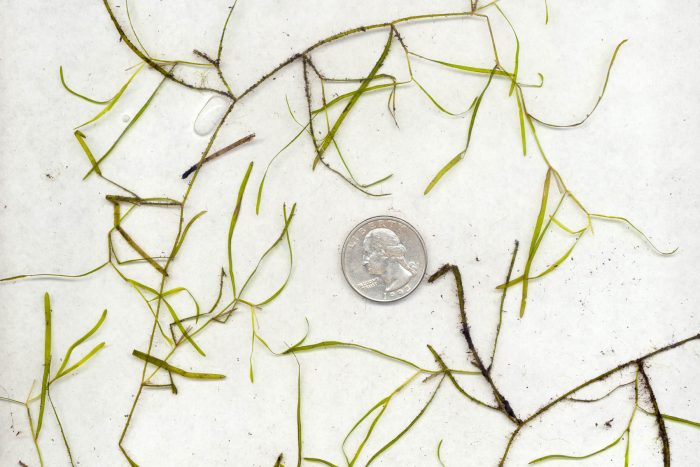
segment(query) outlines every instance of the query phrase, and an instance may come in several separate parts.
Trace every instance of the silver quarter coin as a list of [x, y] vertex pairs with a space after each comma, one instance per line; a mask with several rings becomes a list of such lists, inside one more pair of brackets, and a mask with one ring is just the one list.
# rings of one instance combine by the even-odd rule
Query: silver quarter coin
[[390, 216], [378, 216], [363, 221], [350, 232], [343, 246], [341, 256], [342, 269], [345, 277], [352, 288], [364, 297], [377, 302], [390, 302], [403, 298], [416, 289], [425, 275], [427, 263], [426, 248], [420, 235], [413, 226], [401, 219]]

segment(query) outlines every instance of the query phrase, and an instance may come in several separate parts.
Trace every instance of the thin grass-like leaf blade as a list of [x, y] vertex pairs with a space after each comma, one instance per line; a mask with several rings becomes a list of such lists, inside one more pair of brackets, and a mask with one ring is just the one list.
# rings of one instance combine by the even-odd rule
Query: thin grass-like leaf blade
[[105, 309], [102, 313], [96, 324], [85, 334], [75, 341], [67, 350], [61, 365], [56, 373], [54, 380], [59, 378], [68, 363], [73, 350], [85, 341], [95, 333], [100, 327], [105, 320], [107, 315], [107, 310]]
[[184, 377], [192, 379], [209, 379], [216, 380], [225, 378], [224, 374], [206, 373], [192, 372], [181, 369], [153, 356], [137, 350], [133, 350], [132, 355], [151, 364]]
[[233, 270], [232, 240], [234, 231], [237, 223], [241, 208], [244, 194], [253, 166], [253, 162], [250, 162], [239, 188], [236, 204], [230, 220], [228, 235], [227, 251], [228, 255], [228, 263], [229, 275], [231, 282], [234, 300], [238, 296], [236, 287], [234, 269]]
[[40, 407], [34, 439], [37, 440], [42, 427], [47, 392], [49, 387], [49, 381], [51, 357], [51, 343], [52, 331], [51, 312], [52, 314], [50, 297], [47, 291], [44, 295], [45, 329], [44, 354], [44, 366], [40, 399]]

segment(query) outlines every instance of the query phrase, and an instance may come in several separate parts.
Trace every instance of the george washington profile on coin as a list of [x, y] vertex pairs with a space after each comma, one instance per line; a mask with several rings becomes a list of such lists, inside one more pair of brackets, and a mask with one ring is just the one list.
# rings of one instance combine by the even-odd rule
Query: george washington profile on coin
[[363, 257], [363, 265], [370, 274], [380, 277], [384, 283], [386, 292], [392, 292], [406, 285], [415, 274], [418, 269], [414, 262], [408, 263], [405, 258], [406, 248], [400, 241], [399, 237], [391, 230], [384, 228], [376, 228], [366, 234], [363, 241], [363, 248], [365, 253]]
[[410, 224], [398, 218], [387, 216], [382, 216], [368, 219], [356, 226], [347, 237], [342, 253], [342, 265], [345, 276], [352, 287], [363, 296], [375, 301], [387, 302], [397, 300], [407, 295], [418, 286], [426, 270], [426, 258], [425, 247], [419, 234]]

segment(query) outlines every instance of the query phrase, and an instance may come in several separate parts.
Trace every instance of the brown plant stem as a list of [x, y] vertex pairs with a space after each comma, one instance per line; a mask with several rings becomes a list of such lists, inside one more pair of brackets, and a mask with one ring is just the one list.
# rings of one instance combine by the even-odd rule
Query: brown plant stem
[[637, 359], [631, 360], [588, 380], [554, 399], [528, 417], [514, 430], [509, 439], [499, 465], [500, 467], [504, 466], [511, 447], [518, 434], [524, 426], [540, 416], [557, 404], [567, 399], [573, 394], [586, 387], [596, 382], [602, 381], [614, 374], [628, 367], [635, 365], [658, 354], [674, 349], [695, 340], [700, 339], [700, 333], [694, 335], [663, 347], [648, 353]]
[[669, 440], [664, 420], [660, 411], [657, 400], [648, 377], [644, 368], [644, 361], [641, 359], [636, 362], [639, 372], [642, 377], [654, 410], [654, 414], [658, 428], [660, 441], [661, 439], [664, 467], [670, 467], [671, 463], [671, 458]]
[[120, 37], [129, 48], [142, 60], [165, 77], [175, 82], [188, 88], [203, 91], [207, 91], [212, 92], [233, 98], [228, 92], [223, 91], [207, 87], [197, 86], [187, 82], [175, 76], [173, 72], [167, 70], [145, 54], [130, 40], [116, 18], [107, 0], [103, 0], [103, 3]]
[[[108, 0], [102, 1], [120, 37], [133, 52], [141, 59], [147, 63], [166, 78], [186, 87], [194, 90], [214, 92], [228, 97], [234, 100], [239, 100], [253, 91], [265, 81], [286, 67], [319, 47], [342, 38], [356, 34], [378, 29], [389, 28], [394, 29], [397, 24], [432, 19], [446, 19], [473, 16], [478, 16], [475, 12], [492, 6], [493, 2], [470, 11], [416, 15], [399, 18], [392, 21], [372, 24], [349, 29], [320, 40], [298, 53], [294, 54], [266, 73], [246, 89], [236, 98], [230, 92], [191, 84], [177, 77], [171, 72], [165, 69], [152, 59], [144, 54], [128, 37], [116, 18]], [[220, 55], [215, 62], [219, 63]]]
[[427, 280], [431, 283], [438, 279], [449, 272], [453, 274], [455, 280], [459, 305], [461, 328], [462, 333], [466, 340], [475, 364], [478, 368], [484, 378], [491, 387], [494, 396], [499, 410], [505, 414], [511, 421], [517, 425], [521, 425], [522, 421], [517, 417], [509, 402], [497, 388], [489, 372], [485, 366], [474, 344], [471, 336], [465, 309], [465, 302], [463, 286], [461, 274], [457, 266], [449, 264], [445, 264]]

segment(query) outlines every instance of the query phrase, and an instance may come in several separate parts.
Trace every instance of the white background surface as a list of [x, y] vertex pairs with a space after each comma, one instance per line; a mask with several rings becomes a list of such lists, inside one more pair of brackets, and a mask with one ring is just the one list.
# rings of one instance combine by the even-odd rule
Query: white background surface
[[[423, 233], [429, 252], [429, 272], [450, 261], [462, 268], [473, 335], [481, 354], [490, 355], [501, 294], [493, 288], [504, 279], [514, 239], [522, 241], [515, 272], [522, 271], [546, 170], [530, 138], [528, 158], [522, 158], [516, 109], [505, 80], [495, 81], [482, 105], [469, 154], [426, 198], [421, 192], [434, 173], [463, 146], [468, 118], [450, 118], [438, 112], [415, 86], [398, 89], [397, 129], [386, 109], [386, 92], [363, 98], [340, 131], [339, 142], [361, 181], [395, 173], [381, 188], [392, 196], [370, 199], [321, 169], [311, 172], [312, 148], [308, 140], [298, 142], [270, 169], [260, 216], [254, 214], [255, 191], [268, 160], [299, 130], [286, 111], [285, 95], [301, 119], [305, 113], [300, 64], [289, 67], [239, 104], [224, 128], [216, 148], [255, 131], [255, 141], [202, 169], [186, 214], [209, 211], [192, 229], [172, 272], [172, 285], [185, 285], [207, 306], [216, 296], [219, 269], [226, 264], [226, 233], [238, 186], [249, 160], [256, 161], [235, 240], [236, 268], [243, 277], [280, 229], [282, 202], [299, 204], [291, 232], [295, 258], [292, 280], [281, 298], [258, 313], [261, 333], [276, 350], [299, 339], [310, 321], [309, 342], [340, 340], [373, 346], [434, 369], [426, 344], [432, 344], [453, 368], [467, 368], [466, 344], [460, 334], [452, 279], [423, 285], [408, 298], [388, 307], [367, 302], [349, 288], [340, 272], [339, 251], [348, 230], [372, 215], [389, 214], [405, 218]], [[521, 39], [520, 77], [535, 82], [539, 71], [545, 76], [545, 88], [525, 90], [530, 111], [549, 120], [568, 122], [583, 118], [601, 90], [608, 61], [617, 43], [626, 37], [601, 107], [583, 127], [568, 131], [539, 130], [546, 152], [578, 198], [594, 212], [628, 216], [663, 249], [680, 248], [674, 257], [660, 257], [637, 235], [621, 224], [597, 222], [564, 265], [546, 279], [532, 283], [526, 317], [518, 320], [519, 286], [509, 292], [494, 378], [521, 418], [586, 379], [654, 349], [698, 332], [700, 231], [699, 95], [697, 90], [699, 5], [695, 2], [550, 2], [550, 23], [545, 27], [542, 1], [502, 2]], [[64, 92], [58, 77], [59, 64], [73, 88], [104, 100], [123, 84], [137, 59], [119, 39], [100, 1], [30, 3], [4, 1], [2, 19], [0, 174], [0, 277], [29, 272], [79, 273], [104, 262], [112, 208], [103, 197], [114, 189], [96, 177], [80, 180], [89, 167], [71, 130], [98, 109]], [[90, 343], [106, 341], [107, 347], [75, 375], [51, 389], [78, 462], [89, 467], [127, 465], [116, 445], [143, 367], [130, 351], [146, 348], [152, 318], [137, 295], [110, 270], [87, 279], [22, 281], [0, 285], [0, 394], [22, 400], [42, 371], [44, 290], [54, 299], [54, 366], [68, 346], [108, 308], [107, 322]], [[296, 363], [255, 347], [256, 384], [249, 382], [250, 315], [243, 309], [226, 325], [209, 329], [197, 339], [209, 356], [204, 360], [189, 348], [179, 350], [172, 362], [184, 368], [227, 374], [223, 382], [178, 381], [179, 393], [145, 391], [124, 446], [144, 466], [192, 465], [271, 466], [281, 451], [292, 466], [296, 461]], [[239, 92], [294, 52], [342, 29], [430, 11], [460, 11], [466, 2], [298, 2], [241, 0], [233, 16], [222, 59], [232, 87]], [[341, 462], [341, 439], [365, 411], [410, 376], [410, 369], [355, 350], [334, 350], [301, 355], [305, 455]], [[209, 96], [167, 82], [151, 107], [102, 167], [105, 173], [144, 196], [181, 196], [186, 185], [178, 176], [197, 159], [207, 140], [192, 132], [193, 119]], [[448, 466], [496, 465], [512, 427], [503, 416], [469, 404], [446, 382], [423, 419], [376, 463], [391, 466], [436, 466], [435, 446], [443, 439], [442, 458]], [[599, 404], [562, 405], [523, 431], [513, 448], [510, 466], [555, 452], [583, 454], [608, 444], [623, 431], [632, 404], [629, 391], [622, 390]], [[190, 59], [193, 47], [214, 54], [228, 3], [220, 2], [133, 2], [132, 16], [143, 43], [157, 56]], [[483, 21], [457, 20], [400, 27], [411, 50], [448, 61], [487, 67], [492, 65]], [[700, 421], [700, 344], [696, 342], [650, 361], [649, 372], [663, 412]], [[386, 40], [384, 31], [336, 42], [312, 55], [328, 76], [360, 76], [368, 72]], [[484, 81], [415, 59], [415, 74], [438, 100], [455, 112], [467, 107]], [[122, 114], [133, 116], [160, 78], [154, 71], [142, 72], [107, 118], [85, 131], [99, 154], [123, 128]], [[0, 465], [38, 464], [21, 406], [0, 405]], [[401, 394], [386, 413], [362, 459], [379, 449], [417, 413], [436, 383], [418, 381]], [[130, 228], [152, 254], [169, 247], [177, 218], [146, 208], [129, 219]], [[640, 413], [633, 426], [631, 463], [637, 467], [662, 463], [653, 419]], [[700, 450], [699, 430], [668, 423], [674, 466], [692, 466]], [[49, 416], [40, 440], [47, 465], [68, 465], [59, 432]], [[285, 274], [282, 250], [254, 284], [253, 299], [276, 287]], [[503, 63], [512, 68], [514, 40], [503, 19], [490, 11]], [[564, 252], [569, 239], [558, 234], [542, 249], [537, 271]], [[604, 454], [576, 465], [623, 465], [624, 442]], [[407, 78], [397, 43], [383, 70]], [[626, 374], [590, 389], [585, 396], [598, 396], [631, 376]], [[489, 389], [476, 377], [460, 381], [477, 395], [488, 399]], [[155, 283], [144, 267], [132, 274]], [[352, 85], [338, 85], [329, 92], [348, 92]]]

